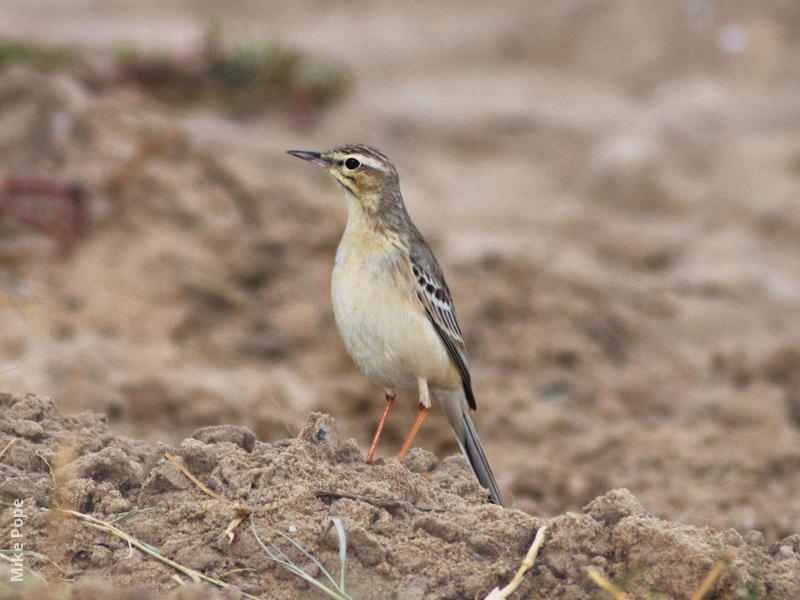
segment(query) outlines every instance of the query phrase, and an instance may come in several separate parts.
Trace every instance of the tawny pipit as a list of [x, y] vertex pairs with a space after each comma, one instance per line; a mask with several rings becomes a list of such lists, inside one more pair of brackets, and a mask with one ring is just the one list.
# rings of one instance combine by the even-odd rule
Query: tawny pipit
[[335, 320], [348, 352], [365, 375], [386, 387], [386, 406], [367, 457], [371, 464], [377, 443], [398, 388], [418, 387], [419, 393], [419, 414], [398, 455], [399, 460], [403, 459], [430, 407], [430, 391], [440, 404], [478, 481], [488, 489], [492, 501], [502, 505], [502, 499], [471, 419], [470, 410], [476, 408], [463, 338], [443, 273], [432, 252], [408, 215], [401, 195], [397, 171], [387, 157], [376, 149], [361, 145], [346, 145], [324, 152], [288, 151], [292, 155], [325, 167], [344, 190], [348, 211], [346, 228], [337, 250], [332, 279], [332, 296]]

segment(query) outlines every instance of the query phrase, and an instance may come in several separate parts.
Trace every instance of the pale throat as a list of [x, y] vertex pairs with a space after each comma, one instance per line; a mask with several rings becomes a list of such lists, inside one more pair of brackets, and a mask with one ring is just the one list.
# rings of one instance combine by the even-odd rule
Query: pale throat
[[375, 219], [379, 202], [377, 197], [373, 197], [373, 193], [359, 199], [344, 187], [348, 215], [347, 220], [346, 229], [359, 229], [363, 227], [374, 227]]

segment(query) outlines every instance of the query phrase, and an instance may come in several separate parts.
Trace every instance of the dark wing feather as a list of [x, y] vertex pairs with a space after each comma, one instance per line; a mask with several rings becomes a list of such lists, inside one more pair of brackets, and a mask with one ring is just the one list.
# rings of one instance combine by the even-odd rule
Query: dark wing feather
[[424, 308], [428, 318], [434, 327], [459, 373], [467, 401], [471, 409], [476, 409], [476, 404], [471, 385], [471, 378], [467, 362], [465, 345], [447, 285], [443, 273], [431, 251], [423, 241], [419, 239], [419, 243], [413, 245], [410, 255], [417, 296]]

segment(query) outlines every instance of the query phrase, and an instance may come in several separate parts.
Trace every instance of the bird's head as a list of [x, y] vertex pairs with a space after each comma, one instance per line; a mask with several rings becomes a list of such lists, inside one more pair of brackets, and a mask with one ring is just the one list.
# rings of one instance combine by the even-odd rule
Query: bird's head
[[292, 150], [287, 153], [326, 168], [340, 186], [354, 198], [362, 209], [371, 212], [387, 210], [387, 203], [395, 204], [400, 197], [398, 176], [395, 168], [386, 156], [375, 148], [363, 145], [344, 145], [322, 152]]

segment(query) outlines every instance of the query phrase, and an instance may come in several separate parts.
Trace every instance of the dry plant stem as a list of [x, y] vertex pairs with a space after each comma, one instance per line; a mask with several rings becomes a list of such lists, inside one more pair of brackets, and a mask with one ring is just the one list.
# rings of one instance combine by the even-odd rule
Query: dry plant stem
[[234, 542], [235, 536], [235, 531], [238, 526], [243, 522], [247, 515], [243, 514], [239, 514], [229, 525], [225, 530], [224, 535], [227, 540], [229, 545]]
[[199, 488], [208, 495], [215, 499], [224, 501], [226, 500], [215, 492], [211, 490], [196, 478], [191, 472], [178, 462], [174, 456], [167, 452], [165, 452], [165, 457], [170, 461], [194, 483]]
[[599, 587], [608, 592], [617, 600], [628, 600], [628, 596], [603, 575], [600, 572], [596, 567], [588, 567], [587, 572], [592, 581], [598, 585]]
[[126, 541], [130, 546], [135, 547], [149, 555], [183, 573], [196, 582], [203, 580], [222, 588], [229, 589], [251, 600], [259, 600], [257, 596], [249, 594], [225, 582], [207, 576], [200, 572], [182, 565], [160, 554], [158, 550], [133, 537], [107, 522], [95, 518], [90, 515], [67, 509], [56, 508], [52, 510], [73, 516], [81, 520], [87, 525], [94, 528], [114, 535]]
[[[311, 560], [325, 577], [331, 582], [336, 589], [332, 589], [299, 567], [284, 553], [276, 546], [270, 543], [271, 548], [263, 541], [256, 530], [253, 510], [250, 514], [251, 530], [256, 541], [265, 552], [269, 558], [289, 572], [300, 577], [310, 584], [320, 589], [327, 595], [335, 600], [352, 600], [344, 591], [344, 572], [345, 566], [343, 557], [346, 552], [345, 542], [340, 536], [340, 550], [341, 572], [340, 583], [336, 582], [320, 562], [294, 539], [284, 534], [277, 532], [281, 537], [287, 540], [305, 556]], [[341, 537], [344, 531], [339, 524], [337, 532]]]
[[[46, 561], [58, 570], [62, 577], [66, 576], [66, 573], [60, 565], [48, 556], [34, 551], [24, 551], [23, 555], [32, 557], [41, 560]], [[13, 552], [16, 554], [16, 552], [9, 550], [0, 550], [0, 559], [11, 561], [5, 554]], [[36, 574], [39, 578], [45, 579], [44, 577], [37, 573]], [[36, 572], [31, 570], [32, 572]]]
[[729, 552], [728, 554], [718, 561], [707, 575], [701, 585], [692, 597], [692, 600], [702, 600], [709, 591], [710, 591], [717, 580], [724, 571], [728, 564], [735, 558], [736, 554], [735, 552]]
[[220, 575], [220, 577], [224, 577], [229, 576], [233, 574], [245, 572], [257, 572], [256, 569], [250, 568], [236, 568], [238, 569], [233, 569], [225, 572]]
[[54, 488], [58, 488], [56, 481], [55, 475], [52, 467], [47, 459], [41, 454], [37, 451], [34, 451], [34, 454], [38, 457], [45, 463], [48, 468]]
[[310, 559], [323, 575], [328, 579], [335, 589], [329, 587], [299, 567], [282, 551], [275, 545], [271, 543], [267, 545], [260, 537], [255, 525], [255, 512], [260, 500], [262, 489], [260, 484], [259, 486], [255, 502], [249, 512], [249, 519], [252, 533], [256, 541], [265, 552], [269, 558], [286, 570], [300, 577], [310, 584], [320, 589], [328, 596], [337, 600], [353, 600], [345, 591], [346, 547], [347, 543], [344, 529], [339, 518], [333, 518], [332, 523], [336, 529], [339, 542], [340, 568], [340, 579], [338, 584], [333, 578], [322, 563], [293, 538], [281, 532], [276, 532], [279, 536], [288, 541], [303, 554], [306, 558]]
[[200, 489], [209, 496], [217, 500], [225, 502], [232, 505], [237, 515], [225, 530], [224, 535], [230, 545], [234, 541], [236, 528], [248, 517], [250, 513], [249, 509], [238, 504], [232, 503], [215, 492], [211, 490], [196, 478], [191, 472], [178, 462], [174, 456], [165, 451], [165, 457], [173, 463], [183, 473]]
[[[24, 571], [29, 572], [37, 578], [41, 580], [46, 582], [48, 580], [43, 576], [29, 567], [23, 566]], [[0, 560], [4, 560], [14, 565], [17, 563], [14, 560], [7, 556], [6, 556], [4, 552], [0, 552]]]
[[492, 590], [485, 600], [502, 600], [508, 598], [520, 585], [525, 574], [533, 565], [539, 550], [543, 543], [547, 527], [542, 525], [538, 530], [534, 540], [514, 578], [502, 589], [496, 588]]
[[3, 448], [0, 452], [0, 460], [1, 462], [3, 458], [7, 451], [18, 439], [19, 438], [12, 438]]
[[[728, 565], [736, 556], [736, 552], [730, 552], [717, 562], [707, 575], [699, 588], [692, 596], [692, 600], [702, 600], [708, 593]], [[614, 596], [615, 600], [628, 600], [627, 595], [623, 592], [604, 576], [594, 567], [587, 567], [587, 572], [589, 576], [598, 586], [607, 591]]]
[[[284, 405], [283, 407], [273, 393], [269, 393], [269, 397], [272, 402], [278, 410], [279, 414], [284, 415], [288, 414], [288, 410]], [[284, 427], [288, 433], [290, 438], [297, 437], [297, 433], [291, 428], [288, 421], [285, 416], [282, 416], [282, 423]]]

